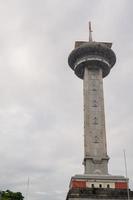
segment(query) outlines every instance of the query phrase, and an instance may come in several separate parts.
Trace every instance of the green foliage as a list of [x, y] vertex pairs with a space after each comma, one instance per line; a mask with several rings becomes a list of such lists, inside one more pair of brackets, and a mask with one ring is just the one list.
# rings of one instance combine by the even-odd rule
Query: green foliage
[[13, 192], [9, 190], [5, 190], [7, 191], [2, 191], [1, 194], [0, 200], [23, 200], [23, 198], [24, 198], [20, 192]]

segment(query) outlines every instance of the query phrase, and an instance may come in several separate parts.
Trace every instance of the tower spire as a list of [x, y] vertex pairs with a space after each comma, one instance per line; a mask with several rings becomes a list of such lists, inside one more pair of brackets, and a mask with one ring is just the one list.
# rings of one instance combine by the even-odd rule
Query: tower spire
[[69, 56], [68, 61], [69, 66], [73, 69], [75, 74], [80, 78], [83, 79], [83, 91], [84, 113], [84, 174], [80, 174], [76, 175], [71, 178], [69, 191], [66, 200], [85, 200], [83, 199], [90, 200], [107, 199], [122, 200], [127, 199], [127, 191], [128, 193], [128, 199], [133, 200], [133, 192], [129, 191], [128, 184], [128, 178], [123, 176], [113, 176], [108, 173], [108, 162], [109, 158], [107, 154], [106, 136], [105, 119], [104, 105], [103, 84], [103, 78], [107, 76], [110, 72], [116, 61], [116, 57], [115, 54], [111, 48], [112, 43], [104, 42], [93, 42], [92, 37], [91, 22], [89, 22], [89, 41], [75, 41], [75, 48]]
[[92, 39], [92, 32], [93, 32], [91, 28], [91, 21], [89, 21], [89, 42], [90, 42], [94, 41]]

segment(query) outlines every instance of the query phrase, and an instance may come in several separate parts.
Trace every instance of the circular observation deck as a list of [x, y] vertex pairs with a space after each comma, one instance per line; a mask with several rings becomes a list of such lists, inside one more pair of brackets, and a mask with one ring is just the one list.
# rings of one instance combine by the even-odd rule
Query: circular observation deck
[[84, 44], [83, 44], [77, 48], [74, 49], [70, 54], [68, 58], [68, 62], [69, 66], [73, 69], [75, 73], [79, 78], [83, 79], [84, 75], [84, 70], [86, 66], [89, 69], [96, 69], [101, 68], [102, 70], [103, 77], [106, 77], [109, 73], [111, 68], [112, 68], [116, 61], [116, 57], [114, 52], [108, 47], [104, 43], [92, 42], [88, 42]]

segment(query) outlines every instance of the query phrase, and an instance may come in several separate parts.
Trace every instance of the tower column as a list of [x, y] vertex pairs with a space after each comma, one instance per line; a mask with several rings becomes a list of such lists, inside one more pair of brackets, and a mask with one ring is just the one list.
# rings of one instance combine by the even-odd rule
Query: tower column
[[[94, 200], [98, 199], [111, 200], [123, 200], [127, 199], [128, 183], [128, 179], [123, 176], [115, 176], [108, 174], [108, 162], [109, 158], [107, 155], [106, 137], [105, 122], [104, 102], [103, 89], [103, 80], [110, 72], [116, 61], [116, 57], [115, 54], [111, 48], [112, 43], [102, 42], [93, 42], [92, 37], [91, 23], [89, 23], [89, 42], [81, 41], [75, 41], [75, 49], [69, 54], [68, 61], [69, 65], [77, 76], [78, 77], [83, 80], [84, 106], [84, 170], [84, 174], [78, 174], [72, 177], [70, 183], [69, 191], [66, 200]], [[130, 196], [133, 200], [133, 193], [130, 193]]]
[[84, 70], [83, 86], [84, 88], [84, 156], [85, 174], [108, 174], [108, 165], [107, 167], [108, 160], [106, 142], [105, 120], [104, 109], [103, 87], [102, 69], [90, 66], [86, 66]]

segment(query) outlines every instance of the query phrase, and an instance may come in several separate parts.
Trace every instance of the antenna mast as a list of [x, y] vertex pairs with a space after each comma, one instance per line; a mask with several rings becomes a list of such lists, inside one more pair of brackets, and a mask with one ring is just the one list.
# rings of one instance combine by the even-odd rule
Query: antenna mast
[[26, 187], [27, 185], [26, 190], [26, 200], [30, 199], [29, 198], [29, 176], [27, 182], [27, 183]]
[[[127, 151], [123, 150], [124, 155], [125, 169], [125, 174], [127, 179], [128, 179], [127, 166], [126, 153], [126, 152]], [[129, 180], [127, 180], [127, 192], [128, 200], [130, 200], [129, 187]]]

